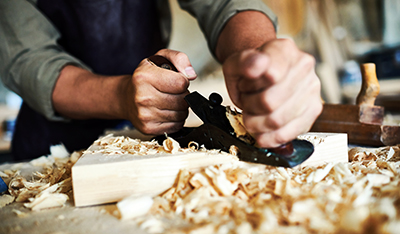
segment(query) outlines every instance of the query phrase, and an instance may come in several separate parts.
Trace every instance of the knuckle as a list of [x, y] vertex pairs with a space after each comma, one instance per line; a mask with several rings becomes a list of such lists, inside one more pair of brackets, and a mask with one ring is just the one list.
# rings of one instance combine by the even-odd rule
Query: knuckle
[[[151, 96], [143, 95], [137, 95], [134, 100], [136, 101], [134, 101], [136, 105], [136, 106], [141, 107], [146, 106], [150, 106], [152, 102]], [[143, 112], [142, 114], [144, 114]], [[140, 109], [139, 110], [140, 112]]]
[[291, 53], [294, 51], [298, 51], [298, 49], [295, 43], [292, 39], [287, 38], [277, 39], [277, 45], [278, 47], [286, 52]]
[[174, 53], [174, 56], [177, 62], [183, 62], [188, 60], [188, 58], [186, 54], [182, 52], [178, 52], [178, 50], [175, 55]]
[[145, 73], [140, 70], [141, 69], [136, 69], [132, 77], [132, 82], [137, 85], [138, 84], [140, 84], [146, 82], [146, 77]]
[[312, 81], [309, 82], [309, 92], [313, 97], [316, 100], [320, 101], [321, 99], [321, 83], [318, 77], [316, 76], [315, 77]]
[[289, 38], [283, 38], [279, 39], [280, 42], [285, 44], [287, 46], [294, 47], [298, 48], [297, 47], [293, 39]]
[[137, 119], [141, 122], [144, 128], [144, 126], [149, 127], [146, 125], [148, 125], [151, 119], [151, 115], [149, 115], [147, 111], [143, 110], [143, 108], [139, 108], [138, 111], [137, 115]]
[[177, 89], [182, 91], [182, 92], [186, 90], [189, 86], [189, 82], [186, 78], [182, 77], [179, 77], [175, 80], [174, 85]]
[[304, 66], [308, 69], [313, 69], [315, 66], [316, 62], [315, 58], [311, 55], [306, 53], [304, 53], [301, 58], [304, 62]]
[[269, 81], [271, 85], [276, 84], [280, 81], [285, 74], [286, 71], [281, 69], [277, 69], [273, 67], [271, 68], [270, 68], [268, 72], [269, 74]]
[[316, 102], [318, 103], [314, 105], [314, 108], [312, 112], [312, 118], [315, 119], [322, 113], [323, 107], [322, 103], [320, 102]]
[[269, 118], [266, 118], [265, 124], [271, 129], [275, 130], [276, 129], [280, 128], [282, 125], [282, 119], [278, 118], [274, 116], [270, 116]]
[[275, 139], [276, 143], [281, 145], [282, 144], [289, 142], [292, 138], [286, 133], [283, 131], [277, 131], [275, 134]]
[[265, 114], [269, 114], [276, 110], [277, 108], [276, 104], [275, 104], [273, 95], [264, 95], [262, 99], [261, 98], [261, 103], [262, 107], [265, 111]]
[[142, 128], [140, 129], [143, 134], [155, 134], [154, 128], [150, 126], [152, 125], [148, 124], [144, 124], [140, 127]]

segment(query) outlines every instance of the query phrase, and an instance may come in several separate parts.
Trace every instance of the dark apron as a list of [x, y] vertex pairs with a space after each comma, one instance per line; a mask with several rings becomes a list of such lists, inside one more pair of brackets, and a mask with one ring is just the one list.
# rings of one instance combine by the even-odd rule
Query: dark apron
[[[42, 11], [61, 33], [61, 38], [58, 43], [69, 53], [76, 57], [92, 68], [93, 72], [104, 75], [111, 75], [132, 74], [141, 60], [153, 54], [167, 45], [162, 40], [159, 21], [159, 13], [155, 1], [151, 0], [38, 0], [37, 6]], [[12, 150], [15, 160], [19, 161], [33, 158], [50, 153], [49, 149], [51, 145], [64, 144], [69, 152], [88, 148], [99, 136], [103, 134], [105, 129], [116, 128], [123, 120], [103, 120], [99, 119], [81, 120], [74, 120], [67, 122], [50, 121], [32, 109], [24, 102], [18, 116], [12, 143]]]

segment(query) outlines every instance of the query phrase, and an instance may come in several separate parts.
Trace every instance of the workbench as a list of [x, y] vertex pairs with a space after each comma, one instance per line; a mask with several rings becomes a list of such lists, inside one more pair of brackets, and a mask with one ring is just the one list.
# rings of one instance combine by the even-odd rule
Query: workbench
[[[116, 204], [110, 204], [77, 208], [73, 202], [72, 191], [66, 194], [70, 197], [64, 207], [46, 209], [38, 211], [33, 211], [23, 206], [23, 203], [15, 202], [0, 209], [0, 233], [128, 233], [163, 233], [173, 231], [180, 233], [210, 233], [212, 226], [208, 225], [192, 228], [199, 224], [188, 227], [186, 222], [183, 226], [178, 214], [175, 220], [168, 220], [168, 215], [161, 219], [163, 211], [158, 210], [159, 214], [154, 216], [164, 222], [171, 223], [177, 222], [177, 226], [172, 229], [160, 229], [158, 226], [161, 221], [156, 221], [148, 215], [137, 219], [122, 220]], [[340, 177], [345, 181], [350, 177], [357, 178], [357, 181], [340, 183], [351, 183], [351, 187], [363, 190], [362, 183], [366, 183], [381, 172], [378, 181], [371, 182], [364, 189], [372, 185], [374, 194], [366, 194], [367, 198], [372, 195], [371, 200], [366, 200], [359, 202], [357, 209], [347, 209], [339, 225], [347, 225], [345, 219], [351, 216], [359, 217], [361, 211], [372, 215], [367, 221], [374, 218], [373, 214], [379, 214], [374, 222], [383, 222], [392, 221], [391, 225], [399, 222], [398, 217], [400, 209], [391, 206], [386, 210], [374, 210], [381, 208], [392, 199], [400, 199], [400, 174], [399, 160], [400, 152], [398, 147], [391, 148], [386, 147], [385, 149], [362, 149], [354, 148], [350, 156], [354, 161], [361, 160], [354, 168], [364, 165], [370, 165], [374, 161], [379, 163], [388, 162], [392, 167], [396, 167], [395, 173], [386, 167], [375, 169], [367, 167], [354, 173], [349, 177]], [[327, 175], [329, 170], [338, 172], [347, 166], [343, 165], [327, 164], [313, 169], [316, 173], [325, 171], [326, 175], [311, 178], [313, 184], [321, 186], [307, 188], [306, 177], [303, 178], [304, 187], [293, 186], [301, 180], [301, 173], [310, 177], [310, 168], [302, 169], [266, 168], [270, 176], [274, 176], [273, 180], [277, 181], [269, 199], [276, 199], [277, 204], [285, 204], [285, 199], [298, 197], [290, 193], [298, 193], [300, 188], [299, 198], [306, 193], [320, 193], [312, 199], [327, 199], [342, 199], [334, 196], [334, 191], [338, 189], [337, 182], [331, 180], [339, 175]], [[297, 217], [298, 226], [291, 224], [285, 229], [279, 229], [284, 233], [292, 233], [308, 231], [311, 224], [315, 226], [313, 232], [320, 224], [322, 233], [326, 233], [328, 229], [324, 225], [322, 216], [315, 220], [304, 221]], [[0, 165], [0, 172], [9, 169], [20, 170], [22, 175], [27, 178], [31, 177], [33, 172], [41, 169], [28, 162], [24, 163]], [[335, 211], [330, 214], [328, 205], [324, 213], [318, 214], [324, 216], [335, 215]], [[238, 225], [238, 230], [249, 231], [251, 226]], [[347, 189], [337, 194], [345, 198], [349, 198]], [[315, 211], [302, 209], [304, 217]], [[293, 201], [288, 203], [293, 204], [292, 211], [300, 212]], [[273, 221], [264, 224], [277, 228]], [[372, 156], [368, 153], [363, 154], [359, 152], [374, 152], [379, 152]], [[384, 229], [387, 230], [399, 230], [394, 226]], [[271, 215], [272, 210], [266, 207], [267, 214]], [[336, 204], [341, 206], [345, 204], [345, 200]], [[373, 223], [371, 227], [380, 227], [379, 224]], [[390, 154], [390, 160], [383, 160]], [[333, 229], [332, 231], [343, 231], [343, 229]], [[314, 221], [323, 222], [317, 225]], [[390, 179], [384, 182], [382, 178]], [[385, 188], [386, 192], [379, 190]], [[221, 205], [226, 201], [221, 200]], [[290, 185], [284, 181], [290, 181]], [[176, 227], [182, 228], [176, 231]], [[312, 201], [306, 198], [307, 202]], [[393, 191], [393, 186], [397, 189]], [[362, 224], [353, 224], [357, 226]], [[147, 224], [144, 220], [148, 220]]]
[[[75, 207], [73, 196], [71, 191], [67, 194], [69, 198], [64, 207], [33, 211], [27, 208], [20, 202], [15, 202], [0, 209], [0, 233], [130, 233], [214, 233], [212, 222], [202, 226], [201, 219], [211, 217], [218, 223], [223, 218], [229, 217], [219, 229], [219, 233], [251, 233], [252, 226], [247, 222], [239, 223], [244, 220], [248, 220], [254, 226], [254, 220], [265, 220], [254, 227], [260, 230], [253, 233], [273, 232], [278, 233], [324, 233], [345, 232], [349, 233], [374, 232], [379, 233], [382, 229], [382, 223], [390, 224], [385, 227], [388, 233], [396, 233], [399, 228], [400, 207], [397, 205], [400, 198], [400, 151], [398, 146], [391, 148], [363, 148], [359, 149], [355, 146], [349, 146], [351, 157], [354, 163], [329, 164], [313, 167], [290, 169], [265, 167], [260, 170], [266, 172], [260, 178], [269, 178], [268, 183], [263, 183], [269, 192], [257, 196], [266, 200], [251, 208], [249, 203], [243, 202], [256, 212], [246, 215], [240, 210], [229, 210], [231, 206], [238, 208], [240, 203], [234, 201], [226, 202], [233, 197], [215, 196], [214, 205], [210, 203], [204, 205], [219, 207], [226, 205], [219, 216], [208, 215], [200, 217], [200, 221], [194, 216], [192, 221], [186, 219], [175, 209], [179, 207], [185, 209], [188, 204], [177, 204], [175, 200], [170, 202], [171, 194], [155, 197], [155, 204], [165, 201], [174, 206], [171, 210], [167, 211], [155, 206], [148, 214], [134, 219], [122, 219], [116, 203], [82, 207]], [[27, 162], [25, 163], [0, 165], [0, 172], [9, 169], [20, 170], [25, 177], [30, 178], [33, 172], [40, 169]], [[191, 114], [188, 121], [190, 126], [199, 126], [199, 121]], [[330, 201], [323, 207], [313, 206], [314, 202], [320, 202], [324, 200]], [[356, 198], [349, 196], [349, 187], [352, 193], [360, 197], [354, 205]], [[242, 193], [235, 196], [245, 200], [247, 195]], [[349, 167], [355, 169], [350, 171], [340, 171]], [[226, 216], [226, 211], [235, 217]], [[215, 172], [222, 168], [211, 168]], [[374, 151], [382, 152], [375, 154], [368, 153]], [[393, 155], [387, 161], [389, 152]], [[169, 192], [179, 189], [172, 187]], [[229, 100], [225, 92], [224, 100]], [[289, 214], [297, 211], [297, 216]], [[133, 134], [131, 137], [144, 137]], [[181, 195], [188, 191], [180, 190]], [[203, 91], [206, 96], [210, 92]], [[205, 84], [204, 90], [208, 90]], [[279, 219], [285, 218], [283, 222]], [[343, 211], [338, 212], [339, 208]]]
[[[63, 208], [56, 208], [37, 211], [33, 211], [24, 207], [22, 203], [15, 202], [0, 209], [0, 233], [19, 233], [23, 234], [30, 233], [103, 233], [147, 233], [138, 228], [133, 222], [121, 222], [118, 217], [118, 211], [115, 204], [110, 204], [98, 206], [79, 208], [74, 207], [72, 194], [68, 194], [70, 198]], [[18, 169], [22, 171], [23, 175], [29, 175], [38, 168], [31, 165], [28, 163], [8, 164], [0, 165], [0, 172], [9, 169]], [[14, 211], [17, 210], [25, 213], [19, 217]]]

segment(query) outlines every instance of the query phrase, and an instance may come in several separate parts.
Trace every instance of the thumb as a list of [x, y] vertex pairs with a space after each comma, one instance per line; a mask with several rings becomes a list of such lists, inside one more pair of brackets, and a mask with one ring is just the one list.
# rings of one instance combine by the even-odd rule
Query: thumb
[[190, 80], [193, 80], [197, 78], [197, 75], [188, 57], [185, 53], [173, 50], [165, 49], [164, 50], [160, 50], [157, 54], [163, 56], [171, 62], [177, 68], [178, 72], [182, 74], [187, 78]]

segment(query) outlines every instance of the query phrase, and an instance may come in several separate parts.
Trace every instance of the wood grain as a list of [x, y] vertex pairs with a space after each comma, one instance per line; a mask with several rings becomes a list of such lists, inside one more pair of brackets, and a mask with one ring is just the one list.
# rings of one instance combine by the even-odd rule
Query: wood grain
[[137, 194], [155, 196], [172, 186], [179, 171], [184, 168], [189, 169], [194, 169], [216, 164], [219, 164], [237, 161], [237, 158], [231, 155], [223, 154], [213, 154], [202, 152], [194, 153], [164, 154], [143, 156], [135, 155], [116, 155], [84, 154], [72, 168], [72, 175], [75, 206], [86, 206], [116, 202], [128, 196]]
[[[176, 177], [181, 169], [195, 170], [204, 167], [217, 164], [229, 163], [238, 161], [237, 157], [224, 153], [199, 152], [170, 154], [140, 155], [106, 155], [98, 153], [93, 154], [89, 153], [84, 154], [72, 168], [72, 177], [75, 206], [86, 206], [117, 202], [128, 196], [136, 195], [141, 196], [145, 195], [154, 196], [163, 192], [172, 186], [175, 181]], [[315, 153], [302, 165], [318, 165], [322, 163], [329, 162], [347, 161], [347, 138], [346, 134], [334, 134], [310, 133], [302, 136], [302, 138], [308, 139], [315, 144]], [[92, 145], [88, 150], [96, 150], [97, 145]]]
[[309, 132], [298, 137], [302, 139], [308, 140], [314, 144], [314, 148], [315, 150], [311, 157], [299, 166], [317, 166], [325, 163], [332, 162], [348, 162], [348, 143], [347, 134], [343, 133], [323, 133]]

